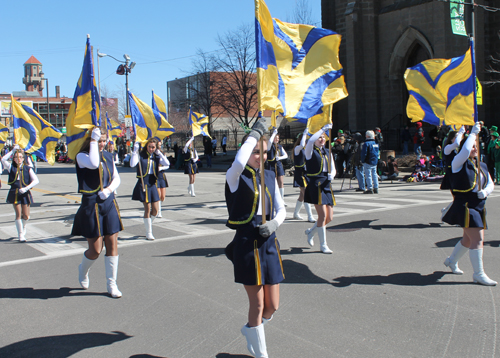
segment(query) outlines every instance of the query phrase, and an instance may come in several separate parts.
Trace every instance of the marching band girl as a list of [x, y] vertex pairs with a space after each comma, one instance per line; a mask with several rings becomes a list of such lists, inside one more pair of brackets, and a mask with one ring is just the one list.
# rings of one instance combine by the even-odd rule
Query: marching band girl
[[[235, 282], [243, 284], [249, 300], [248, 323], [240, 330], [247, 340], [247, 347], [251, 354], [257, 357], [268, 357], [265, 339], [264, 326], [271, 319], [279, 304], [279, 284], [284, 278], [283, 268], [280, 253], [280, 247], [275, 232], [285, 219], [286, 213], [274, 173], [266, 169], [265, 176], [266, 198], [265, 202], [267, 222], [261, 225], [262, 219], [260, 175], [259, 171], [260, 163], [260, 154], [258, 144], [259, 139], [266, 130], [265, 120], [260, 119], [253, 127], [251, 132], [242, 141], [242, 145], [226, 175], [226, 184], [225, 195], [229, 214], [229, 218], [226, 225], [236, 231], [235, 237], [226, 249], [226, 254], [233, 263], [234, 267]], [[266, 156], [266, 144], [264, 141], [264, 156]]]
[[194, 139], [194, 136], [192, 136], [185, 145], [183, 149], [184, 162], [185, 164], [184, 174], [188, 174], [189, 180], [188, 192], [192, 197], [196, 197], [194, 190], [195, 177], [197, 173], [199, 173], [198, 169], [197, 162], [199, 158], [196, 150], [193, 143]]
[[324, 133], [333, 128], [329, 123], [313, 135], [308, 141], [305, 150], [306, 166], [306, 170], [309, 182], [305, 190], [304, 201], [307, 203], [314, 204], [318, 217], [316, 223], [309, 229], [305, 232], [308, 237], [308, 242], [311, 247], [314, 245], [314, 236], [317, 231], [320, 242], [320, 248], [323, 253], [328, 254], [333, 254], [327, 245], [326, 236], [326, 225], [333, 219], [333, 206], [335, 201], [331, 187], [331, 182], [335, 176], [336, 171], [332, 161], [330, 161], [331, 165], [330, 173], [328, 170], [328, 158], [329, 154], [325, 147], [326, 139]]
[[303, 133], [300, 140], [298, 136], [294, 148], [293, 156], [294, 166], [294, 176], [293, 187], [300, 187], [300, 192], [298, 200], [297, 200], [293, 218], [297, 220], [303, 220], [299, 213], [302, 206], [304, 204], [308, 217], [308, 221], [314, 223], [315, 221], [314, 216], [313, 218], [311, 207], [309, 203], [304, 203], [304, 199], [305, 189], [307, 185], [308, 179], [306, 174], [305, 165], [305, 153], [304, 149], [306, 140], [307, 139], [308, 129], [306, 128]]
[[116, 168], [112, 155], [104, 150], [107, 140], [106, 134], [101, 135], [100, 128], [95, 128], [92, 132], [90, 138], [84, 142], [75, 160], [78, 185], [78, 190], [82, 195], [81, 205], [75, 216], [71, 235], [86, 237], [89, 248], [84, 252], [79, 269], [79, 281], [82, 288], [89, 289], [89, 270], [102, 251], [103, 241], [106, 248], [105, 263], [105, 271], [107, 282], [107, 291], [114, 299], [123, 296], [117, 286], [118, 259], [119, 259], [117, 246], [118, 232], [123, 230], [119, 209], [114, 194], [120, 183], [120, 177]]
[[[152, 224], [158, 212], [160, 198], [159, 197], [157, 186], [157, 180], [159, 173], [159, 166], [169, 167], [170, 164], [168, 160], [158, 148], [158, 141], [154, 138], [150, 138], [147, 142], [139, 154], [140, 144], [136, 141], [130, 163], [131, 168], [137, 166], [137, 176], [138, 180], [133, 192], [132, 200], [142, 201], [144, 208], [144, 223], [146, 231], [146, 236], [147, 240], [155, 240], [152, 231]], [[140, 162], [140, 167], [136, 165]]]
[[[8, 183], [11, 187], [8, 193], [6, 202], [13, 204], [14, 209], [16, 216], [15, 223], [18, 234], [18, 238], [20, 242], [25, 242], [26, 229], [27, 223], [30, 217], [30, 206], [33, 200], [30, 189], [39, 183], [39, 181], [32, 166], [30, 166], [23, 150], [19, 149], [18, 144], [12, 150], [2, 157], [1, 161], [9, 176]], [[8, 162], [13, 156], [12, 163]]]
[[282, 162], [280, 161], [287, 159], [288, 157], [287, 153], [279, 143], [280, 137], [276, 128], [275, 128], [269, 140], [268, 145], [268, 159], [267, 161], [269, 169], [275, 172], [276, 178], [281, 196], [284, 201], [284, 176], [285, 174]]
[[[168, 182], [166, 176], [166, 172], [169, 168], [169, 166], [166, 166], [160, 165], [159, 170], [157, 181], [157, 185], [159, 197], [160, 200], [158, 206], [158, 213], [156, 217], [162, 217], [161, 210], [162, 212], [162, 203], [165, 199], [166, 193], [166, 189], [168, 186]], [[158, 149], [161, 151], [160, 145], [161, 147], [160, 141], [158, 144]]]
[[[450, 268], [454, 274], [463, 274], [463, 271], [458, 268], [458, 260], [468, 251], [473, 270], [473, 281], [482, 285], [495, 286], [497, 282], [489, 278], [485, 273], [483, 267], [483, 251], [484, 231], [487, 227], [485, 206], [486, 198], [494, 190], [494, 185], [486, 164], [481, 162], [478, 168], [473, 160], [478, 158], [478, 149], [476, 145], [476, 138], [480, 130], [480, 124], [476, 123], [467, 139], [463, 141], [461, 148], [452, 161], [451, 187], [454, 195], [453, 203], [441, 220], [451, 225], [460, 225], [463, 229], [463, 237], [456, 245], [451, 255], [445, 260], [444, 265]], [[480, 181], [476, 180], [478, 176]]]

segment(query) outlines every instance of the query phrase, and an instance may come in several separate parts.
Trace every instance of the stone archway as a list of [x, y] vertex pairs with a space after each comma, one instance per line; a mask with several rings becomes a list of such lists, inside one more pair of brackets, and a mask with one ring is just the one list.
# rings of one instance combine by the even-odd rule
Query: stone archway
[[389, 64], [389, 80], [401, 80], [406, 69], [407, 61], [409, 54], [414, 49], [416, 45], [420, 45], [428, 54], [429, 58], [433, 58], [434, 54], [431, 45], [422, 33], [412, 27], [408, 27], [400, 37], [393, 49]]

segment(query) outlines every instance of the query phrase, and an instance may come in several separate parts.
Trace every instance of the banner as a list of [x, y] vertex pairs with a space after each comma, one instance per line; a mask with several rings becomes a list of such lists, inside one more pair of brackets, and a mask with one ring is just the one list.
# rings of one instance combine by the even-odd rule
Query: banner
[[[464, 0], [454, 0], [455, 2], [450, 2], [450, 13], [451, 25], [453, 34], [464, 36], [468, 36], [467, 35], [465, 24], [465, 11]], [[457, 3], [460, 2], [460, 4]]]

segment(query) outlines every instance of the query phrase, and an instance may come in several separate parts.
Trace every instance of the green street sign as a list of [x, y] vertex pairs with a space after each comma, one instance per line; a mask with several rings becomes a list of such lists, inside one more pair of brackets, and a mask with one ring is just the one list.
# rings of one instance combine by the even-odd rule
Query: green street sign
[[465, 25], [465, 11], [464, 0], [453, 0], [455, 1], [450, 3], [450, 13], [451, 25], [453, 34], [464, 36], [467, 36]]
[[66, 127], [62, 127], [61, 129], [61, 133], [66, 134]]

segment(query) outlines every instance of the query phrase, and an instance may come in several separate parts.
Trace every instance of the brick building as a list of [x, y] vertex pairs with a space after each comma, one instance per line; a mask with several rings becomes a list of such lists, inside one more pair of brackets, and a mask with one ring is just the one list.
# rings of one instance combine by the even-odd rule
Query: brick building
[[[344, 67], [346, 84], [349, 94], [347, 98], [334, 105], [334, 124], [339, 128], [355, 130], [363, 130], [381, 126], [384, 131], [397, 133], [400, 128], [409, 123], [406, 113], [406, 107], [408, 96], [403, 76], [406, 69], [428, 59], [435, 58], [450, 58], [463, 55], [468, 50], [468, 37], [452, 34], [450, 14], [450, 3], [430, 0], [322, 0], [322, 26], [335, 31], [343, 36], [340, 48], [340, 60]], [[483, 81], [491, 78], [485, 71], [489, 66], [489, 56], [500, 56], [500, 40], [497, 35], [500, 22], [500, 12], [489, 12], [477, 7], [475, 12], [476, 30], [476, 64], [478, 80]], [[500, 119], [496, 118], [500, 104], [495, 99], [500, 93], [500, 88], [483, 86], [483, 105], [478, 107], [479, 119], [484, 121], [488, 126], [500, 124]], [[476, 0], [476, 3], [492, 6], [498, 5], [498, 1]], [[466, 12], [466, 24], [468, 27], [470, 16]]]

